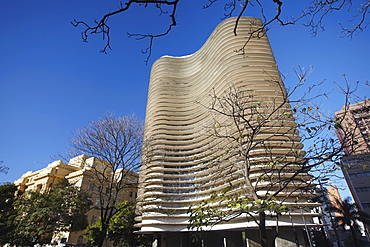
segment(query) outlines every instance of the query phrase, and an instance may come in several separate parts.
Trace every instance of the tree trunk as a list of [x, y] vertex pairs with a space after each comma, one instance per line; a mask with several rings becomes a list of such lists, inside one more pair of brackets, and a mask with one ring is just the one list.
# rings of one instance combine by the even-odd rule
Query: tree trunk
[[103, 222], [102, 225], [102, 229], [99, 235], [99, 239], [97, 245], [99, 247], [103, 247], [105, 239], [106, 239], [106, 235], [107, 229], [106, 225]]
[[259, 223], [260, 241], [261, 247], [268, 247], [267, 237], [266, 224], [266, 216], [265, 212], [260, 212], [259, 215]]
[[103, 233], [102, 236], [101, 236], [97, 245], [99, 247], [103, 247], [104, 242], [105, 238], [103, 237]]
[[356, 232], [355, 228], [351, 225], [350, 224], [350, 228], [352, 236], [353, 239], [356, 247], [361, 247], [361, 246], [358, 239], [358, 234], [356, 234]]

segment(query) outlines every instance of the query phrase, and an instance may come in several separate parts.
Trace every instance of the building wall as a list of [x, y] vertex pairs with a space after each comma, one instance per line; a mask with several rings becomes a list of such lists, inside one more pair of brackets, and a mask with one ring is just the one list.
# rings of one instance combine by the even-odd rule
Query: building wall
[[[327, 189], [327, 194], [329, 198], [330, 204], [334, 207], [339, 208], [338, 202], [342, 203], [342, 200], [338, 190], [337, 186], [332, 186]], [[335, 212], [336, 217], [337, 216], [342, 216], [338, 214], [338, 212]]]
[[[367, 213], [370, 213], [370, 99], [354, 104], [343, 106], [341, 110], [335, 113], [336, 117], [341, 123], [342, 128], [338, 129], [337, 132], [338, 138], [342, 141], [345, 146], [345, 154], [347, 155], [342, 158], [342, 171], [352, 195], [352, 196], [359, 207]], [[350, 136], [347, 139], [346, 136]]]
[[346, 147], [345, 151], [347, 155], [353, 155], [365, 153], [370, 153], [370, 99], [354, 104], [343, 106], [341, 110], [335, 113], [336, 118], [340, 121], [342, 128], [337, 129], [337, 134], [339, 139], [344, 143]]
[[[231, 155], [229, 144], [209, 134], [210, 127], [215, 126], [216, 121], [222, 124], [227, 124], [227, 118], [220, 117], [216, 119], [207, 108], [213, 104], [211, 94], [221, 95], [230, 91], [230, 85], [253, 98], [255, 104], [261, 103], [265, 109], [264, 114], [268, 115], [281, 103], [279, 111], [272, 115], [270, 125], [261, 130], [261, 138], [266, 138], [266, 143], [272, 147], [269, 154], [273, 160], [280, 156], [286, 157], [286, 161], [302, 157], [303, 153], [295, 157], [290, 157], [287, 153], [300, 152], [302, 145], [295, 127], [294, 120], [289, 113], [291, 109], [289, 104], [285, 102], [285, 90], [267, 37], [257, 31], [261, 24], [260, 19], [243, 17], [238, 24], [237, 36], [233, 34], [236, 18], [231, 18], [219, 24], [201, 49], [191, 55], [183, 57], [164, 56], [154, 63], [151, 72], [145, 126], [145, 137], [149, 147], [144, 152], [140, 174], [140, 184], [146, 185], [138, 190], [138, 200], [142, 214], [140, 221], [141, 232], [172, 232], [187, 231], [189, 216], [187, 212], [190, 205], [201, 202], [212, 194], [224, 190], [230, 182], [239, 184], [240, 191], [245, 185], [238, 172], [225, 173], [235, 168], [227, 164], [222, 167], [217, 165], [217, 156], [226, 155], [233, 162], [238, 163], [236, 156]], [[257, 226], [246, 214], [243, 219], [215, 226], [212, 230], [233, 229]], [[303, 227], [302, 214], [306, 214], [298, 209], [280, 218], [279, 224], [291, 227], [292, 221]], [[298, 202], [293, 199], [289, 201], [307, 209], [306, 220], [309, 225], [314, 214], [309, 210], [312, 205], [307, 202], [309, 195], [297, 194]], [[259, 148], [251, 152], [256, 164], [254, 171], [257, 175], [259, 159], [263, 153]], [[252, 37], [244, 48], [244, 52], [240, 51], [252, 29], [258, 37]], [[276, 226], [276, 219], [268, 219], [267, 226]], [[300, 177], [304, 180], [311, 179], [306, 173]], [[288, 177], [292, 174], [287, 172], [281, 174]], [[288, 112], [283, 119], [283, 112]]]
[[370, 215], [370, 153], [365, 154], [349, 155], [342, 158], [342, 171], [343, 173], [352, 196], [357, 205], [364, 211]]

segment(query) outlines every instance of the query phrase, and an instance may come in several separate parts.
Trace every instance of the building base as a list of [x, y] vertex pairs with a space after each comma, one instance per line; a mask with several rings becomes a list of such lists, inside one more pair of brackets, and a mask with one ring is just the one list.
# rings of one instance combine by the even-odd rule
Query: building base
[[[209, 231], [202, 234], [198, 234], [194, 232], [171, 232], [153, 233], [153, 242], [152, 247], [259, 247], [259, 229], [247, 229], [243, 231]], [[275, 247], [303, 247], [310, 246], [307, 235], [303, 228], [297, 227], [298, 228], [286, 227], [279, 227], [279, 233], [275, 240]], [[276, 230], [272, 228], [267, 229], [268, 237], [268, 242], [271, 246], [271, 242], [276, 234]], [[315, 239], [310, 239], [311, 243]]]

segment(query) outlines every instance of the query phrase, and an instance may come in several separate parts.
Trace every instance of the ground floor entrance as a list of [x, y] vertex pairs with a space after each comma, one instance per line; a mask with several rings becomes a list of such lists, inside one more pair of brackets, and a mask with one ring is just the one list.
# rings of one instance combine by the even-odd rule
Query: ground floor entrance
[[[245, 229], [243, 230], [235, 230], [229, 231], [225, 230], [221, 231], [209, 231], [202, 234], [198, 234], [190, 232], [171, 232], [155, 233], [153, 236], [153, 243], [152, 247], [259, 247], [259, 233], [258, 229]], [[274, 228], [268, 229], [268, 236], [269, 246], [271, 246], [271, 242], [275, 243], [274, 247], [301, 247], [312, 246], [309, 242], [314, 240], [309, 240], [305, 231], [303, 228], [283, 227], [279, 227], [279, 232], [276, 236], [276, 231]]]

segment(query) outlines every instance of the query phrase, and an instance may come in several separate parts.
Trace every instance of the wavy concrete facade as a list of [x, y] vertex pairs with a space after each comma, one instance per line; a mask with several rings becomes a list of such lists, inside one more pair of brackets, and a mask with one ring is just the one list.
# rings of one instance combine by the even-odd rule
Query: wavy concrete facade
[[[218, 25], [204, 45], [194, 54], [182, 57], [163, 56], [153, 64], [151, 73], [146, 114], [145, 136], [150, 145], [149, 150], [144, 150], [143, 166], [139, 175], [143, 188], [139, 189], [138, 198], [142, 212], [138, 225], [143, 232], [187, 231], [189, 216], [187, 212], [190, 205], [198, 203], [207, 198], [214, 192], [222, 191], [230, 183], [239, 184], [240, 190], [246, 186], [238, 174], [241, 169], [226, 173], [229, 168], [227, 163], [220, 166], [217, 162], [217, 157], [224, 155], [237, 162], [235, 154], [229, 151], [230, 144], [209, 134], [209, 127], [216, 121], [223, 124], [229, 120], [221, 116], [217, 119], [208, 109], [213, 100], [210, 94], [221, 95], [230, 91], [230, 84], [236, 90], [254, 96], [254, 101], [272, 105], [283, 104], [275, 115], [282, 116], [282, 112], [290, 111], [290, 104], [284, 103], [285, 92], [269, 42], [266, 35], [258, 38], [251, 38], [245, 47], [243, 54], [236, 52], [243, 47], [250, 32], [261, 27], [261, 21], [256, 18], [245, 17], [240, 20], [237, 31], [238, 35], [234, 35], [235, 18], [231, 18]], [[268, 156], [279, 157], [284, 156], [286, 161], [297, 157], [290, 157], [288, 153], [303, 148], [295, 127], [294, 120], [290, 115], [283, 119], [278, 117], [261, 132], [260, 137], [267, 138], [270, 145], [275, 147]], [[292, 210], [289, 216], [282, 216], [279, 225], [286, 226], [310, 224], [313, 215], [310, 210], [314, 204], [307, 203], [308, 198], [301, 194], [299, 202], [285, 199], [287, 204], [292, 203], [307, 209], [304, 218], [300, 210]], [[231, 222], [214, 226], [213, 230], [224, 229], [235, 229], [249, 227], [256, 227], [255, 223], [246, 217]], [[264, 159], [262, 149], [257, 148], [250, 153], [256, 161], [251, 176], [258, 174]], [[295, 167], [291, 167], [283, 176], [290, 176], [294, 173]], [[276, 226], [276, 219], [267, 219], [267, 225]], [[303, 180], [311, 179], [306, 173], [298, 176]], [[294, 195], [293, 188], [280, 196]], [[270, 108], [266, 107], [266, 114], [271, 114]], [[260, 193], [268, 193], [261, 190]]]

